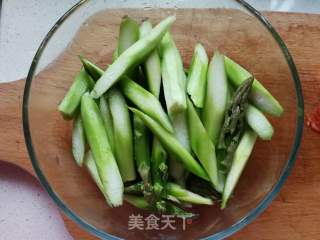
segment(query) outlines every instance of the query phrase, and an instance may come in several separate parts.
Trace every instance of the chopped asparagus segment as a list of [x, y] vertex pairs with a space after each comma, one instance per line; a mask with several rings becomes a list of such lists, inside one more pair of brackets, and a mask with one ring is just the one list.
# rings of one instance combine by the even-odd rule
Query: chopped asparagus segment
[[149, 184], [151, 180], [150, 165], [150, 155], [149, 140], [148, 131], [143, 122], [137, 115], [133, 115], [134, 135], [134, 150], [137, 169], [145, 185]]
[[221, 207], [223, 210], [226, 206], [228, 200], [235, 188], [237, 183], [250, 156], [257, 138], [257, 134], [251, 130], [249, 129], [245, 131], [245, 132], [241, 139], [239, 144], [234, 154], [231, 168], [228, 174], [223, 192], [222, 199]]
[[217, 161], [216, 156], [215, 147], [203, 125], [191, 101], [188, 98], [187, 102], [188, 106], [188, 122], [191, 144], [192, 149], [194, 153], [195, 153], [209, 177], [211, 182], [215, 188], [218, 192], [222, 192], [221, 184], [219, 184], [218, 171]]
[[119, 91], [115, 89], [111, 89], [108, 93], [108, 98], [110, 110], [113, 122], [114, 133], [114, 137], [115, 155], [121, 174], [123, 182], [135, 180], [136, 174], [134, 161], [133, 154], [133, 139], [131, 123], [127, 104], [123, 96]]
[[102, 96], [100, 99], [99, 103], [99, 107], [104, 123], [104, 125], [106, 129], [109, 141], [110, 146], [114, 153], [114, 131], [113, 127], [112, 118], [109, 105], [105, 96]]
[[265, 140], [269, 140], [272, 138], [274, 130], [271, 124], [262, 112], [252, 105], [249, 104], [246, 110], [246, 119], [247, 123], [258, 135], [261, 139]]
[[119, 170], [111, 149], [109, 143], [108, 138], [100, 112], [98, 107], [93, 98], [88, 94], [83, 94], [81, 102], [81, 115], [86, 136], [87, 140], [92, 151], [102, 184], [102, 185], [110, 206], [113, 207], [122, 205], [123, 197], [123, 184]]
[[108, 196], [107, 196], [105, 191], [101, 180], [99, 174], [94, 158], [91, 151], [89, 150], [86, 154], [85, 156], [84, 163], [86, 166], [89, 172], [89, 173], [96, 184], [100, 190], [101, 192], [104, 196], [108, 204], [111, 205], [109, 202]]
[[72, 150], [73, 156], [78, 166], [82, 166], [84, 158], [85, 152], [86, 143], [84, 130], [82, 122], [81, 115], [79, 114], [75, 119], [73, 124], [72, 139]]
[[72, 118], [75, 114], [80, 104], [82, 95], [91, 88], [94, 84], [93, 80], [91, 78], [84, 69], [81, 69], [79, 73], [76, 76], [70, 88], [61, 103], [59, 104], [58, 109], [63, 115], [64, 117], [68, 118]]
[[[126, 97], [132, 102], [141, 110], [156, 120], [160, 123], [169, 131], [173, 132], [173, 129], [169, 119], [162, 107], [158, 99], [152, 94], [136, 83], [128, 77], [124, 75], [120, 84], [121, 89]], [[94, 76], [103, 73], [103, 70], [98, 67], [87, 59], [82, 58], [82, 61], [86, 69], [90, 69], [90, 71], [95, 71]]]
[[167, 107], [169, 114], [174, 112], [178, 112], [182, 110], [186, 109], [186, 95], [184, 83], [185, 81], [185, 77], [181, 60], [179, 60], [180, 56], [174, 42], [169, 33], [167, 33], [163, 38], [161, 43], [162, 61], [161, 65], [162, 69], [162, 74], [163, 84], [165, 99]]
[[120, 54], [124, 52], [126, 50], [134, 43], [139, 39], [139, 26], [137, 22], [128, 16], [124, 16], [120, 25], [120, 29], [118, 45], [117, 50], [118, 54]]
[[121, 54], [119, 56], [107, 69], [104, 73], [99, 79], [92, 90], [91, 94], [94, 98], [98, 98], [105, 92], [115, 83], [130, 69], [136, 65], [140, 64], [144, 59], [158, 44], [161, 40], [164, 35], [171, 26], [175, 20], [175, 16], [170, 16], [162, 21], [156, 26], [152, 30], [147, 36], [139, 40]]
[[227, 96], [228, 86], [227, 79], [225, 71], [224, 63], [224, 59], [223, 55], [216, 51], [211, 61], [208, 69], [207, 90], [204, 106], [204, 109], [202, 113], [203, 122], [206, 129], [211, 139], [216, 146], [219, 138], [219, 134], [223, 123], [224, 116], [227, 106]]
[[151, 208], [148, 202], [145, 198], [139, 196], [135, 196], [127, 194], [124, 195], [124, 200], [130, 204], [140, 209], [146, 210], [150, 210]]
[[179, 159], [189, 171], [202, 178], [208, 181], [208, 177], [206, 173], [200, 165], [191, 155], [179, 142], [171, 133], [167, 131], [160, 125], [155, 121], [147, 115], [135, 108], [130, 108], [130, 110], [136, 114], [142, 119], [145, 124], [153, 133], [159, 140], [162, 144], [168, 151]]
[[[275, 116], [281, 116], [283, 112], [283, 108], [280, 104], [262, 84], [255, 78], [252, 87], [252, 91], [250, 95], [250, 99], [256, 107], [265, 112]], [[228, 77], [235, 86], [239, 86], [242, 83], [247, 79], [252, 76], [248, 71], [238, 64], [229, 58], [225, 56], [224, 59], [227, 73]]]
[[187, 189], [182, 188], [180, 185], [173, 183], [167, 183], [167, 188], [168, 194], [169, 194], [177, 198], [178, 200], [190, 203], [197, 204], [212, 205], [213, 203], [213, 201], [211, 199], [203, 197], [202, 196], [187, 190]]
[[208, 57], [204, 48], [201, 44], [197, 44], [195, 48], [194, 53], [189, 71], [188, 72], [188, 83], [187, 90], [189, 95], [195, 106], [199, 108], [203, 108], [206, 94], [207, 77], [208, 61]]
[[[151, 93], [158, 98], [159, 98], [161, 82], [161, 67], [160, 58], [157, 49], [156, 49], [152, 51], [143, 64], [148, 84], [148, 88]], [[140, 39], [141, 39], [149, 34], [152, 29], [152, 25], [150, 21], [148, 20], [144, 20], [146, 21], [143, 21], [140, 27]]]
[[169, 131], [173, 133], [173, 128], [167, 115], [163, 109], [158, 99], [152, 94], [136, 83], [128, 77], [124, 76], [122, 81], [120, 83], [121, 89], [124, 95], [132, 102], [142, 111], [147, 114], [161, 124], [165, 128]]

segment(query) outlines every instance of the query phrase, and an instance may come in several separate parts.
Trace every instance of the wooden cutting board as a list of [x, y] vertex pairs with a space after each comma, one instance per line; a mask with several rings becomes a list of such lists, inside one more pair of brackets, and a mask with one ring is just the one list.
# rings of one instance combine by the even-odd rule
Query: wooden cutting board
[[[320, 239], [320, 192], [319, 188], [320, 182], [320, 135], [305, 127], [302, 144], [295, 167], [291, 175], [278, 196], [264, 213], [248, 226], [229, 239], [271, 239], [288, 239], [292, 240], [309, 239]], [[310, 114], [316, 106], [320, 104], [320, 15], [288, 13], [275, 13], [265, 12], [267, 16], [286, 43], [296, 63], [302, 83], [305, 101], [305, 111], [306, 115]], [[24, 83], [24, 79], [10, 83], [0, 84], [0, 127], [1, 131], [0, 146], [0, 160], [10, 162], [22, 168], [35, 175], [25, 147], [22, 129], [22, 118], [21, 109]], [[62, 214], [70, 233], [77, 239], [97, 239], [88, 234]]]

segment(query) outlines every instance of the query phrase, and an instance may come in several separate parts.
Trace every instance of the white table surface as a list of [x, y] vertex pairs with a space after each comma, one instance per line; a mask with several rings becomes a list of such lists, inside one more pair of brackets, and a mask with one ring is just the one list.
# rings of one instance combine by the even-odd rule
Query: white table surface
[[[72, 239], [65, 227], [56, 207], [52, 201], [44, 191], [37, 180], [22, 170], [10, 165], [0, 162], [0, 240], [15, 240], [19, 239], [30, 240], [41, 239], [45, 240]], [[61, 15], [74, 4], [78, 1], [74, 0], [30, 0], [26, 1], [18, 0], [3, 0], [0, 24], [0, 67], [0, 83], [18, 80], [26, 77], [28, 69], [37, 48], [43, 37]], [[260, 10], [284, 11], [320, 13], [320, 0], [249, 0], [248, 2]]]

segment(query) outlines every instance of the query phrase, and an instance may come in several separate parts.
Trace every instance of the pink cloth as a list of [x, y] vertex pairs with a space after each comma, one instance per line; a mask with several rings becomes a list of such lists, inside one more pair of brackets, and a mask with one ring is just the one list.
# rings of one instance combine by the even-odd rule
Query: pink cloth
[[65, 226], [56, 206], [36, 179], [21, 169], [12, 165], [0, 161], [0, 240], [15, 240], [19, 239], [28, 240], [34, 240], [38, 239], [49, 240], [70, 240], [72, 239]]

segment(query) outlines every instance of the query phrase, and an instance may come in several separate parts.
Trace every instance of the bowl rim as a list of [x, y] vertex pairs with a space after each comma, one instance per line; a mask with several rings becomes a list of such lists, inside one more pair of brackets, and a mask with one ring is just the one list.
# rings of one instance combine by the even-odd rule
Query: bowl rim
[[[277, 182], [258, 205], [240, 220], [238, 222], [219, 232], [204, 238], [212, 240], [223, 239], [230, 236], [241, 229], [246, 226], [259, 216], [270, 204], [277, 195], [281, 189], [289, 175], [294, 165], [300, 145], [303, 131], [304, 109], [304, 103], [301, 84], [296, 66], [292, 57], [286, 45], [278, 33], [271, 24], [269, 20], [260, 12], [253, 7], [244, 0], [233, 0], [238, 3], [259, 20], [270, 33], [276, 41], [284, 56], [290, 69], [292, 78], [295, 85], [295, 92], [297, 100], [297, 116], [295, 137], [287, 163], [281, 173]], [[29, 116], [28, 107], [30, 91], [32, 82], [39, 59], [48, 42], [63, 22], [76, 10], [87, 2], [89, 0], [81, 0], [69, 9], [66, 13], [62, 15], [46, 35], [40, 45], [32, 61], [26, 80], [23, 96], [22, 113], [23, 129], [26, 147], [34, 169], [41, 183], [49, 195], [63, 212], [72, 220], [79, 225], [85, 230], [94, 235], [103, 239], [121, 239], [95, 227], [81, 218], [66, 205], [59, 197], [51, 187], [45, 176], [40, 169], [33, 146], [32, 141], [29, 123]]]

